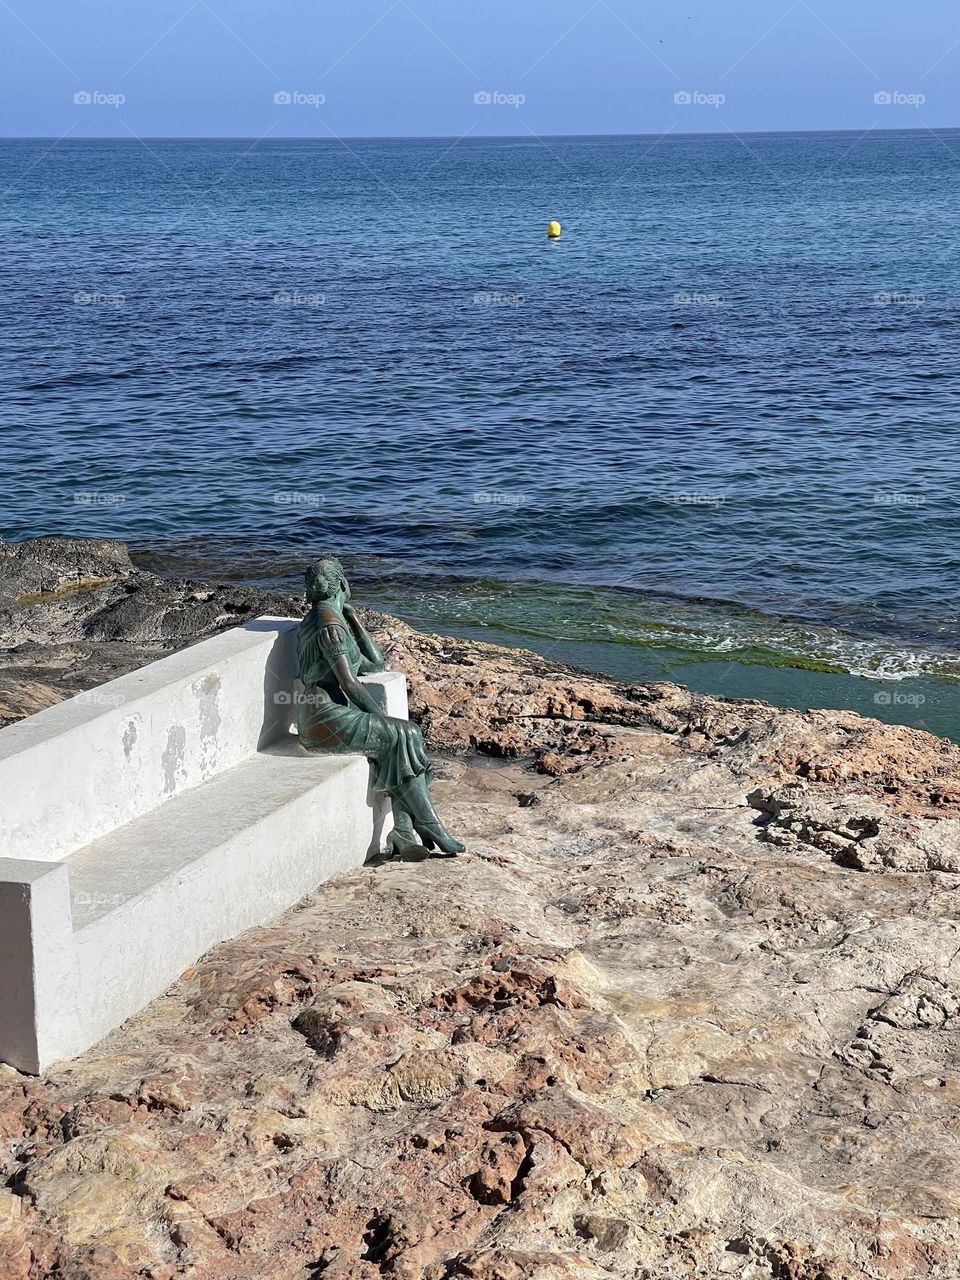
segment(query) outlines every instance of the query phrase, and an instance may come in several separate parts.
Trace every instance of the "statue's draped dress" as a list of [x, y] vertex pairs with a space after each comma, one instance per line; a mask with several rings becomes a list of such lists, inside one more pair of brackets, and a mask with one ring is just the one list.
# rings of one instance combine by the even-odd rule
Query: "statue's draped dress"
[[432, 780], [432, 770], [419, 731], [405, 722], [361, 710], [350, 703], [340, 686], [332, 665], [340, 657], [346, 658], [355, 677], [364, 665], [364, 657], [350, 628], [339, 611], [328, 601], [314, 606], [299, 627], [297, 636], [299, 667], [305, 695], [299, 702], [297, 720], [301, 744], [310, 752], [363, 754], [377, 763], [376, 790], [394, 794], [415, 776]]

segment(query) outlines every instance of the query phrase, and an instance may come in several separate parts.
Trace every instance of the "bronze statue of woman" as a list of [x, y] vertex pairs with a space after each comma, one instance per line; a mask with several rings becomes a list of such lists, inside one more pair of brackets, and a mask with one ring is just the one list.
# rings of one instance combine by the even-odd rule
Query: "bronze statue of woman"
[[363, 753], [377, 764], [375, 788], [390, 795], [395, 825], [387, 840], [391, 852], [402, 856], [433, 849], [452, 857], [466, 848], [445, 830], [432, 804], [428, 790], [433, 774], [419, 728], [410, 722], [382, 714], [370, 693], [358, 679], [359, 675], [385, 670], [384, 658], [349, 603], [352, 594], [341, 563], [333, 558], [318, 562], [305, 573], [306, 595], [311, 609], [297, 631], [298, 661], [305, 694], [298, 707], [298, 728], [301, 744], [312, 753]]

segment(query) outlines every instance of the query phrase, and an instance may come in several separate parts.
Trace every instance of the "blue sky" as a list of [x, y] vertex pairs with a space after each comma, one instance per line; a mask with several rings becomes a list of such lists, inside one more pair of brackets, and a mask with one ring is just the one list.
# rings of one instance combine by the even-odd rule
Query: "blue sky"
[[662, 0], [645, 4], [632, 0], [408, 0], [151, 0], [0, 0], [0, 133], [7, 136], [360, 136], [627, 133], [936, 127], [960, 126], [960, 7], [938, 0]]

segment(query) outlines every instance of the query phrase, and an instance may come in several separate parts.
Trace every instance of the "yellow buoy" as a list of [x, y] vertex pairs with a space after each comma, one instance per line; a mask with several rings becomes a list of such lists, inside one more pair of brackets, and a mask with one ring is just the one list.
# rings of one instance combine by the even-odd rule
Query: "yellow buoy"
[[557, 221], [553, 220], [548, 223], [547, 230], [547, 238], [556, 239], [561, 236], [562, 230], [561, 224]]

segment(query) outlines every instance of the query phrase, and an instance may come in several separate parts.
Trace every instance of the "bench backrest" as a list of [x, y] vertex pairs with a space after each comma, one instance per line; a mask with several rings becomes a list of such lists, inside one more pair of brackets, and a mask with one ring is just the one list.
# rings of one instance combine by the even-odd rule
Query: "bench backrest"
[[287, 732], [294, 719], [296, 619], [262, 618], [193, 646], [0, 730], [0, 857], [57, 862], [79, 848], [233, 766]]

